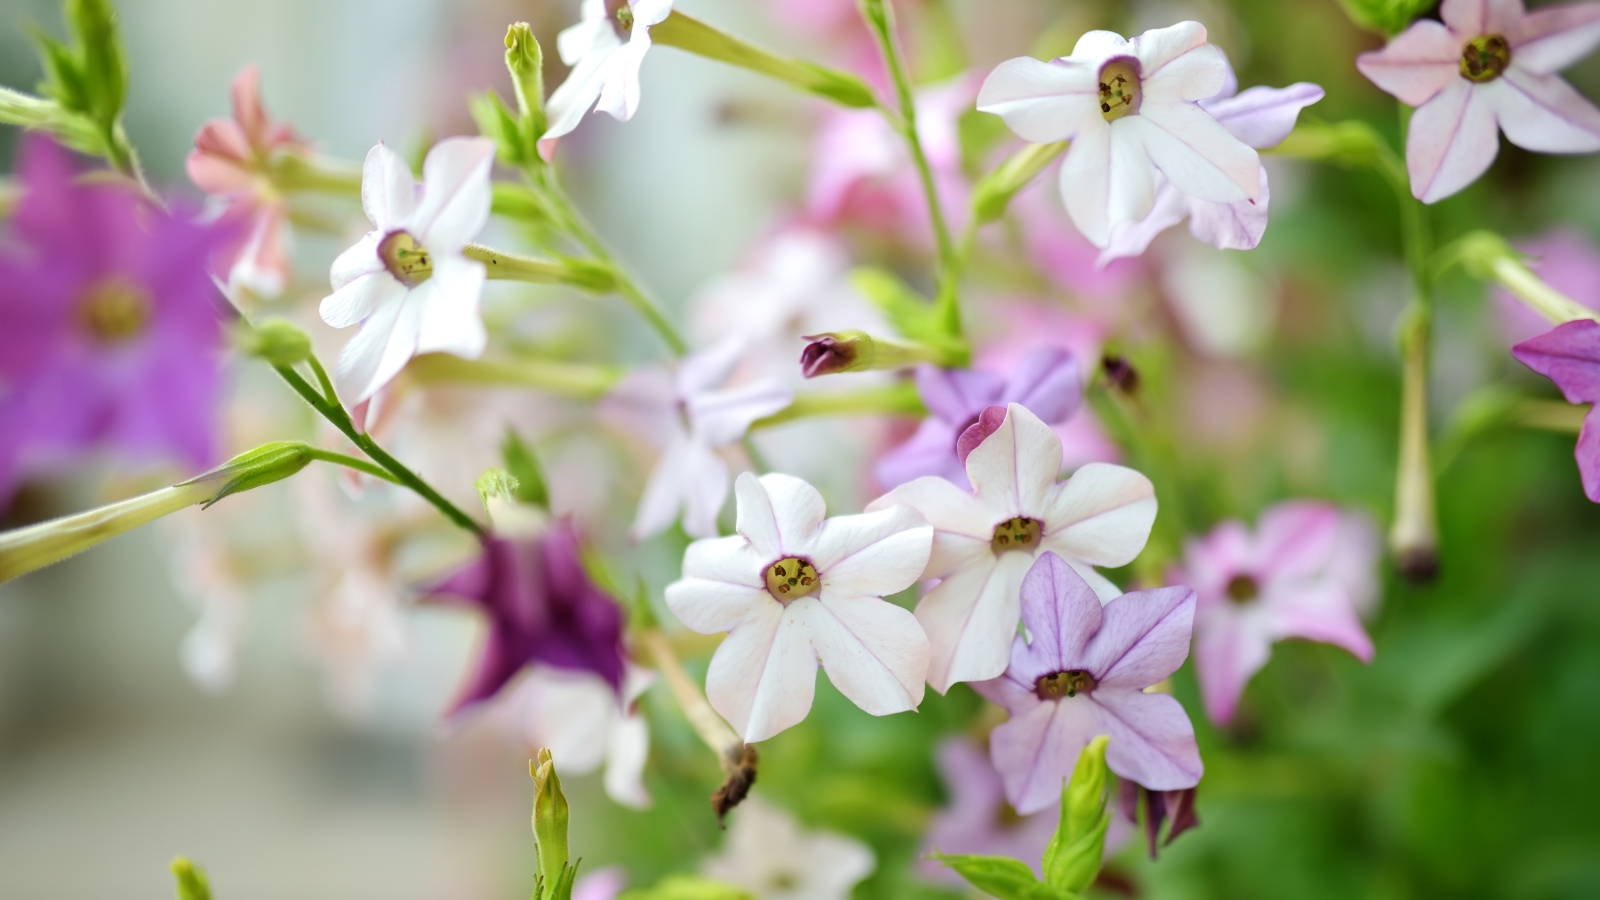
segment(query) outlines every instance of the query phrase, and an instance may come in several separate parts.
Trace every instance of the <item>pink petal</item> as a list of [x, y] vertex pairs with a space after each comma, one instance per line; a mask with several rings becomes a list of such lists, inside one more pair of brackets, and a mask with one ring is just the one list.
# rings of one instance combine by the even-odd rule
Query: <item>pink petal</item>
[[196, 150], [188, 155], [185, 161], [186, 172], [193, 183], [208, 194], [226, 196], [253, 191], [255, 185], [254, 174], [233, 157]]
[[1534, 74], [1552, 74], [1585, 57], [1600, 41], [1600, 3], [1588, 2], [1544, 7], [1526, 15], [1504, 35], [1510, 46], [1515, 67]]
[[253, 147], [265, 147], [268, 127], [267, 115], [261, 105], [259, 85], [260, 79], [260, 68], [253, 64], [247, 66], [238, 73], [230, 84], [230, 96], [234, 119], [239, 124]]
[[1373, 644], [1357, 615], [1351, 599], [1341, 586], [1327, 582], [1271, 591], [1262, 601], [1268, 612], [1271, 639], [1299, 638], [1331, 644], [1343, 648], [1364, 662], [1370, 662], [1373, 655]]
[[1099, 114], [1097, 72], [1095, 67], [1073, 59], [1061, 59], [1045, 62], [1026, 57], [1004, 61], [990, 73], [979, 90], [976, 109], [999, 115], [1018, 136], [1033, 143], [1047, 143], [1074, 138], [1086, 127], [1103, 120]]
[[1592, 411], [1586, 415], [1577, 440], [1575, 455], [1586, 496], [1593, 502], [1600, 503], [1600, 425]]
[[812, 545], [825, 514], [824, 499], [813, 486], [794, 476], [775, 473], [759, 477], [747, 472], [739, 476], [735, 484], [737, 510], [735, 530], [749, 540], [759, 555], [774, 560]]
[[1415, 111], [1410, 124], [1407, 143], [1407, 167], [1414, 196], [1426, 203], [1434, 203], [1458, 192], [1476, 180], [1493, 162], [1498, 150], [1498, 134], [1493, 109], [1479, 87], [1463, 79], [1458, 79]]
[[1179, 790], [1196, 786], [1204, 773], [1192, 725], [1181, 704], [1169, 694], [1109, 689], [1101, 687], [1089, 695], [1089, 700], [1100, 708], [1100, 733], [1108, 733], [1107, 766], [1119, 776], [1152, 790]]
[[1259, 577], [1266, 581], [1275, 577], [1305, 578], [1321, 574], [1332, 558], [1340, 535], [1342, 514], [1338, 508], [1330, 504], [1314, 501], [1290, 501], [1275, 505], [1262, 513], [1257, 526], [1259, 561]]
[[972, 452], [999, 429], [1004, 422], [1006, 408], [1002, 406], [988, 406], [980, 413], [978, 419], [960, 433], [956, 443], [956, 455], [959, 462], [964, 466]]
[[1548, 153], [1584, 153], [1600, 150], [1600, 110], [1557, 75], [1531, 75], [1512, 66], [1500, 79], [1485, 85], [1498, 125], [1513, 144], [1532, 151]]
[[1421, 19], [1415, 22], [1380, 51], [1364, 53], [1357, 57], [1356, 66], [1361, 73], [1381, 89], [1411, 106], [1421, 106], [1451, 84], [1463, 82], [1460, 73], [1460, 60], [1465, 41], [1436, 20]]
[[1451, 29], [1459, 34], [1471, 37], [1488, 34], [1502, 35], [1514, 29], [1524, 14], [1523, 0], [1443, 0], [1440, 9], [1440, 16]]
[[1270, 640], [1265, 619], [1258, 609], [1243, 611], [1228, 607], [1219, 607], [1200, 617], [1196, 622], [1195, 639], [1196, 672], [1207, 714], [1214, 722], [1224, 725], [1232, 721], [1241, 695], [1248, 680], [1267, 663], [1270, 653]]

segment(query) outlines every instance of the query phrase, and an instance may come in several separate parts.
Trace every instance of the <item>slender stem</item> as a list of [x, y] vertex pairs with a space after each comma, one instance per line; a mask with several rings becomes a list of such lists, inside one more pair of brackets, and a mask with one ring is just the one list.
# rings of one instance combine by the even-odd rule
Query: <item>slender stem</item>
[[1600, 318], [1600, 314], [1567, 296], [1537, 276], [1520, 260], [1508, 254], [1493, 260], [1489, 266], [1491, 277], [1532, 309], [1557, 325], [1576, 320]]
[[820, 392], [797, 395], [789, 406], [776, 413], [758, 420], [750, 426], [752, 430], [772, 427], [804, 418], [820, 416], [874, 414], [909, 415], [922, 415], [927, 413], [914, 385], [908, 382], [902, 382], [893, 385], [848, 392]]
[[1586, 404], [1576, 405], [1557, 400], [1523, 399], [1518, 403], [1513, 412], [1517, 424], [1527, 428], [1571, 434], [1580, 433], [1591, 406]]
[[367, 474], [393, 484], [399, 485], [402, 483], [397, 478], [386, 470], [370, 462], [354, 457], [314, 447], [310, 452], [311, 458], [347, 467]]
[[659, 629], [649, 628], [639, 634], [639, 639], [657, 666], [675, 699], [698, 736], [717, 756], [724, 769], [729, 770], [737, 763], [744, 747], [744, 742], [713, 709], [700, 689], [689, 679], [666, 637]]

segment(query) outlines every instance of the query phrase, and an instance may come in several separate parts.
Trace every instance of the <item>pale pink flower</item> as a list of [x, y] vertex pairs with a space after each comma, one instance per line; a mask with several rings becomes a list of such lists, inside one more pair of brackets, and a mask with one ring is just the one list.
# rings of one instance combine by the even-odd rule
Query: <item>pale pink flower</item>
[[737, 535], [695, 541], [684, 554], [683, 578], [666, 587], [665, 603], [691, 629], [706, 634], [729, 632], [712, 657], [706, 680], [707, 699], [747, 743], [763, 740], [803, 720], [811, 708], [819, 662], [839, 691], [868, 713], [879, 716], [913, 709], [921, 703], [928, 662], [928, 641], [913, 614], [881, 598], [913, 585], [927, 564], [933, 532], [912, 509], [902, 506], [825, 520], [824, 498], [810, 484], [789, 475], [771, 474], [759, 478], [747, 472], [736, 481]]
[[793, 817], [756, 796], [750, 796], [731, 815], [733, 821], [721, 854], [705, 861], [700, 870], [706, 877], [741, 888], [756, 900], [849, 900], [852, 888], [872, 872], [877, 864], [872, 850], [858, 840], [828, 831], [804, 831]]
[[1024, 57], [1004, 62], [989, 75], [978, 97], [978, 109], [1001, 115], [1017, 135], [1035, 144], [1071, 140], [1059, 174], [1061, 195], [1074, 224], [1096, 247], [1107, 247], [1117, 224], [1138, 222], [1148, 216], [1155, 202], [1158, 173], [1183, 193], [1211, 202], [1234, 203], [1258, 198], [1261, 166], [1256, 152], [1233, 135], [1195, 102], [1215, 95], [1224, 85], [1228, 65], [1220, 50], [1207, 43], [1205, 27], [1196, 22], [1184, 22], [1128, 39], [1107, 31], [1090, 31], [1079, 40], [1071, 55], [1047, 62]]
[[1522, 0], [1444, 0], [1439, 10], [1443, 22], [1423, 18], [1415, 22], [1381, 50], [1360, 55], [1356, 67], [1377, 86], [1416, 109], [1407, 134], [1406, 159], [1413, 195], [1432, 204], [1465, 188], [1485, 172], [1498, 154], [1498, 131], [1519, 148], [1546, 153], [1584, 153], [1600, 150], [1600, 110], [1556, 74], [1589, 52], [1600, 39], [1600, 2], [1559, 5], [1526, 12]]
[[649, 751], [648, 725], [636, 708], [638, 699], [654, 682], [655, 672], [627, 664], [620, 695], [604, 678], [593, 672], [534, 664], [497, 705], [494, 714], [522, 740], [531, 755], [541, 748], [550, 749], [563, 774], [584, 775], [604, 768], [603, 783], [608, 796], [621, 805], [646, 809], [652, 801], [641, 779]]
[[673, 0], [582, 0], [580, 21], [559, 33], [557, 45], [561, 60], [572, 68], [566, 80], [551, 95], [547, 104], [549, 125], [540, 142], [541, 152], [548, 157], [553, 152], [554, 140], [571, 132], [590, 108], [608, 113], [620, 121], [629, 121], [637, 110], [641, 98], [640, 67], [652, 44], [648, 29], [666, 19], [672, 10]]
[[[1600, 249], [1590, 237], [1572, 228], [1563, 227], [1526, 241], [1517, 242], [1517, 249], [1528, 256], [1527, 265], [1538, 277], [1563, 294], [1588, 307], [1595, 308], [1600, 304]], [[1529, 340], [1552, 330], [1550, 321], [1534, 311], [1501, 287], [1492, 288], [1496, 316], [1502, 336], [1511, 344]]]
[[1169, 574], [1170, 581], [1191, 584], [1198, 596], [1195, 630], [1195, 653], [1201, 692], [1209, 717], [1222, 725], [1232, 720], [1247, 681], [1268, 662], [1271, 644], [1287, 638], [1299, 638], [1341, 646], [1363, 661], [1371, 660], [1374, 648], [1358, 615], [1375, 603], [1378, 590], [1375, 568], [1381, 551], [1376, 530], [1364, 516], [1347, 513], [1328, 503], [1290, 500], [1262, 513], [1254, 533], [1238, 520], [1221, 523], [1206, 537], [1187, 541], [1182, 565]]

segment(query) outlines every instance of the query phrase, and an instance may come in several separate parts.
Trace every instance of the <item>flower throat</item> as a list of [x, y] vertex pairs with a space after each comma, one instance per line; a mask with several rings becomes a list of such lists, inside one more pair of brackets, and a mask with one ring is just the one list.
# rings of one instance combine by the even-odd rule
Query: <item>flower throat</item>
[[1126, 56], [1109, 60], [1101, 69], [1099, 75], [1100, 108], [1106, 121], [1114, 121], [1125, 116], [1138, 113], [1143, 98], [1137, 61]]
[[1463, 51], [1460, 61], [1460, 69], [1462, 76], [1475, 83], [1485, 83], [1500, 77], [1508, 66], [1511, 58], [1510, 48], [1504, 38], [1498, 35], [1483, 35], [1470, 40]]

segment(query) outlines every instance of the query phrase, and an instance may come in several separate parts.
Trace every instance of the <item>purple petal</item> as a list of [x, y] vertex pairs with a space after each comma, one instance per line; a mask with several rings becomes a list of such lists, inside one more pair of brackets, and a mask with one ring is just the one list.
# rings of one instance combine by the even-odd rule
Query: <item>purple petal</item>
[[1213, 116], [1239, 140], [1255, 149], [1266, 149], [1281, 143], [1293, 129], [1299, 112], [1322, 99], [1325, 93], [1319, 85], [1302, 82], [1285, 88], [1253, 87], [1236, 96], [1200, 101], [1199, 105]]
[[1250, 678], [1266, 664], [1270, 654], [1270, 640], [1263, 617], [1247, 615], [1233, 607], [1213, 609], [1197, 625], [1195, 645], [1196, 670], [1207, 715], [1215, 722], [1224, 725], [1232, 721], [1241, 695]]
[[994, 373], [974, 370], [942, 369], [929, 365], [918, 367], [915, 375], [920, 397], [930, 412], [957, 428], [964, 428], [986, 407], [1000, 402], [1006, 387], [1005, 379]]
[[1032, 639], [1032, 644], [1016, 639], [1007, 676], [1021, 684], [1031, 684], [1046, 674], [1086, 667], [1083, 661], [1085, 647], [1102, 626], [1102, 609], [1098, 597], [1081, 576], [1054, 552], [1042, 553], [1023, 579], [1020, 592], [1023, 620]]
[[1101, 684], [1139, 691], [1172, 675], [1187, 657], [1196, 602], [1194, 592], [1183, 585], [1150, 590], [1129, 592], [1108, 602], [1102, 612], [1104, 623], [1085, 648], [1082, 667], [1095, 674]]
[[964, 466], [970, 453], [1000, 428], [1004, 421], [1007, 407], [991, 406], [983, 410], [976, 421], [961, 434], [957, 441], [956, 453], [959, 460]]
[[883, 456], [876, 465], [875, 474], [879, 483], [886, 491], [921, 477], [930, 475], [945, 478], [964, 490], [970, 490], [970, 485], [961, 461], [956, 455], [957, 427], [937, 415], [926, 417], [912, 437]]
[[1592, 403], [1600, 401], [1600, 323], [1592, 320], [1577, 320], [1560, 325], [1544, 334], [1518, 344], [1512, 348], [1513, 355], [1526, 366], [1553, 381], [1570, 403]]
[[1000, 400], [1000, 405], [1013, 402], [1023, 405], [1046, 423], [1055, 424], [1070, 418], [1077, 410], [1081, 401], [1082, 392], [1077, 362], [1069, 350], [1058, 347], [1046, 347], [1035, 350], [1019, 362], [1006, 385]]
[[1187, 197], [1191, 233], [1198, 239], [1219, 249], [1247, 250], [1255, 248], [1261, 240], [1268, 225], [1270, 194], [1267, 172], [1264, 165], [1260, 174], [1259, 196], [1254, 202], [1216, 203]]
[[1600, 426], [1596, 422], [1593, 411], [1585, 417], [1577, 442], [1575, 454], [1586, 496], [1593, 502], [1600, 503]]
[[1080, 752], [1093, 738], [1107, 731], [1100, 706], [1084, 695], [1043, 703], [995, 728], [990, 739], [992, 759], [1005, 784], [1007, 798], [1020, 814], [1026, 815], [1040, 811], [1058, 802], [1064, 782], [1070, 775]]
[[1132, 690], [1108, 689], [1102, 685], [1087, 698], [1103, 712], [1099, 717], [1100, 732], [1110, 736], [1107, 748], [1107, 766], [1120, 777], [1135, 781], [1151, 790], [1176, 790], [1195, 786], [1204, 772], [1192, 726], [1181, 704], [1170, 695]]

